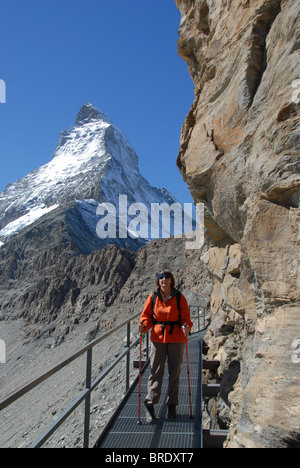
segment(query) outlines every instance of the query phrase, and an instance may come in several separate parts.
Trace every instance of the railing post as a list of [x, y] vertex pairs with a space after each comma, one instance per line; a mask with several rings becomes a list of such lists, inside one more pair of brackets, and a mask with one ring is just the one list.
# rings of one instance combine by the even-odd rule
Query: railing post
[[146, 358], [148, 361], [149, 357], [149, 333], [147, 333], [146, 338]]
[[130, 322], [128, 322], [127, 327], [127, 342], [128, 352], [126, 358], [126, 393], [129, 389], [130, 383], [130, 343], [130, 333], [131, 331]]
[[[85, 400], [85, 410], [84, 431], [84, 448], [89, 448], [89, 442], [90, 420], [90, 408], [91, 396], [89, 392], [89, 394]], [[91, 388], [92, 374], [92, 348], [90, 348], [87, 352], [86, 376], [86, 388], [89, 389]]]

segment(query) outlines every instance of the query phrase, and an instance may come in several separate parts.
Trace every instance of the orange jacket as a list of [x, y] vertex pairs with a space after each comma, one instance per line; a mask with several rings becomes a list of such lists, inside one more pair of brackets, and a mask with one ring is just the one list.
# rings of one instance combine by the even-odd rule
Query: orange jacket
[[[140, 322], [144, 324], [146, 327], [143, 333], [147, 333], [152, 327], [151, 336], [151, 341], [162, 343], [181, 343], [187, 342], [181, 327], [186, 323], [191, 329], [193, 325], [191, 321], [189, 307], [186, 299], [181, 293], [180, 307], [181, 325], [175, 324], [174, 327], [173, 334], [170, 335], [170, 331], [171, 325], [166, 325], [164, 330], [162, 324], [153, 324], [152, 317], [152, 299], [153, 293], [147, 298], [141, 318]], [[178, 291], [174, 289], [169, 300], [165, 303], [162, 299], [159, 290], [154, 308], [154, 317], [157, 322], [174, 322], [179, 321], [179, 312], [177, 306], [177, 301], [176, 294]]]

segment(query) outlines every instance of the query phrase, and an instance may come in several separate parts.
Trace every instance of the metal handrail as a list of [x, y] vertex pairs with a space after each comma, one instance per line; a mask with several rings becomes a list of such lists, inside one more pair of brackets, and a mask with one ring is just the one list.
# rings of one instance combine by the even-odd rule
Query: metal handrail
[[[43, 433], [43, 434], [30, 445], [29, 448], [40, 448], [62, 424], [75, 410], [85, 399], [84, 430], [83, 447], [88, 449], [89, 445], [90, 419], [90, 409], [91, 395], [92, 391], [96, 389], [101, 382], [115, 367], [120, 361], [126, 357], [126, 392], [129, 392], [130, 353], [131, 349], [137, 345], [139, 341], [139, 336], [130, 344], [130, 333], [131, 335], [130, 323], [140, 317], [140, 312], [139, 312], [97, 338], [81, 349], [37, 378], [29, 382], [0, 401], [0, 412], [55, 374], [62, 369], [86, 353], [86, 377], [85, 388], [78, 396]], [[101, 373], [92, 381], [92, 351], [94, 347], [119, 330], [127, 324], [127, 345], [125, 350]], [[206, 315], [204, 308], [196, 306], [190, 306], [190, 308], [198, 307], [198, 331], [205, 328], [205, 319]], [[148, 352], [149, 338], [147, 334], [147, 358]], [[200, 317], [204, 320], [202, 327], [200, 324]], [[204, 311], [204, 314], [200, 314], [200, 309]]]
[[[89, 443], [90, 417], [90, 397], [92, 392], [100, 383], [114, 368], [123, 358], [127, 357], [126, 374], [126, 392], [129, 388], [130, 351], [139, 341], [139, 337], [130, 344], [130, 323], [139, 317], [141, 313], [137, 313], [98, 338], [92, 341], [86, 346], [48, 371], [43, 374], [9, 395], [0, 401], [0, 411], [6, 408], [33, 389], [81, 356], [86, 353], [87, 354], [86, 369], [86, 380], [85, 389], [79, 395], [56, 420], [29, 448], [40, 448], [61, 425], [75, 410], [82, 401], [85, 400], [84, 433], [84, 440], [83, 447], [88, 449]], [[92, 351], [95, 346], [125, 326], [127, 324], [127, 347], [107, 368], [92, 381]]]
[[195, 305], [190, 305], [189, 308], [191, 312], [191, 316], [192, 322], [194, 319], [194, 315], [192, 314], [192, 310], [195, 309], [197, 310], [195, 317], [197, 321], [197, 325], [195, 322], [193, 328], [194, 333], [196, 331], [202, 331], [206, 329], [207, 327], [207, 316], [209, 315], [210, 311], [210, 310], [203, 306]]

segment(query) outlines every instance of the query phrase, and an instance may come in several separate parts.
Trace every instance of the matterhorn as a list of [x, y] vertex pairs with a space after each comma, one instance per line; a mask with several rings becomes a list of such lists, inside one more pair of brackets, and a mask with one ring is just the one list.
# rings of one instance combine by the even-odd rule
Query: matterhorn
[[105, 114], [88, 102], [82, 107], [77, 115], [75, 126], [66, 131], [61, 132], [60, 139], [51, 161], [10, 185], [0, 194], [0, 240], [2, 247], [13, 240], [18, 243], [18, 247], [26, 241], [26, 245], [32, 244], [35, 249], [42, 243], [49, 245], [64, 242], [71, 242], [77, 246], [82, 253], [89, 253], [111, 243], [137, 251], [145, 243], [145, 239], [128, 237], [121, 239], [100, 238], [97, 234], [97, 206], [101, 203], [108, 203], [114, 206], [118, 206], [120, 194], [126, 198], [128, 205], [137, 202], [149, 206], [153, 203], [176, 203], [176, 199], [166, 190], [152, 187], [140, 173], [138, 163], [138, 156], [129, 141]]

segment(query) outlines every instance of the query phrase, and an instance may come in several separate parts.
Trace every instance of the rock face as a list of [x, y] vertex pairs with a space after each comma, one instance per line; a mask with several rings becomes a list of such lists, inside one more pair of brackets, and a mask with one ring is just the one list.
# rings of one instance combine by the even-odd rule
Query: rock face
[[222, 402], [227, 421], [231, 421], [227, 447], [285, 447], [299, 445], [300, 395], [299, 376], [300, 300], [300, 267], [299, 263], [300, 219], [300, 128], [299, 124], [300, 80], [300, 3], [293, 0], [244, 0], [239, 2], [223, 0], [175, 0], [182, 14], [177, 52], [187, 62], [195, 87], [195, 100], [183, 126], [178, 164], [196, 202], [204, 202], [206, 209], [206, 234], [210, 249], [202, 256], [213, 280], [212, 305], [212, 323], [206, 339], [210, 347], [209, 356], [221, 360], [218, 378], [228, 376], [235, 369], [234, 387], [230, 388]]

